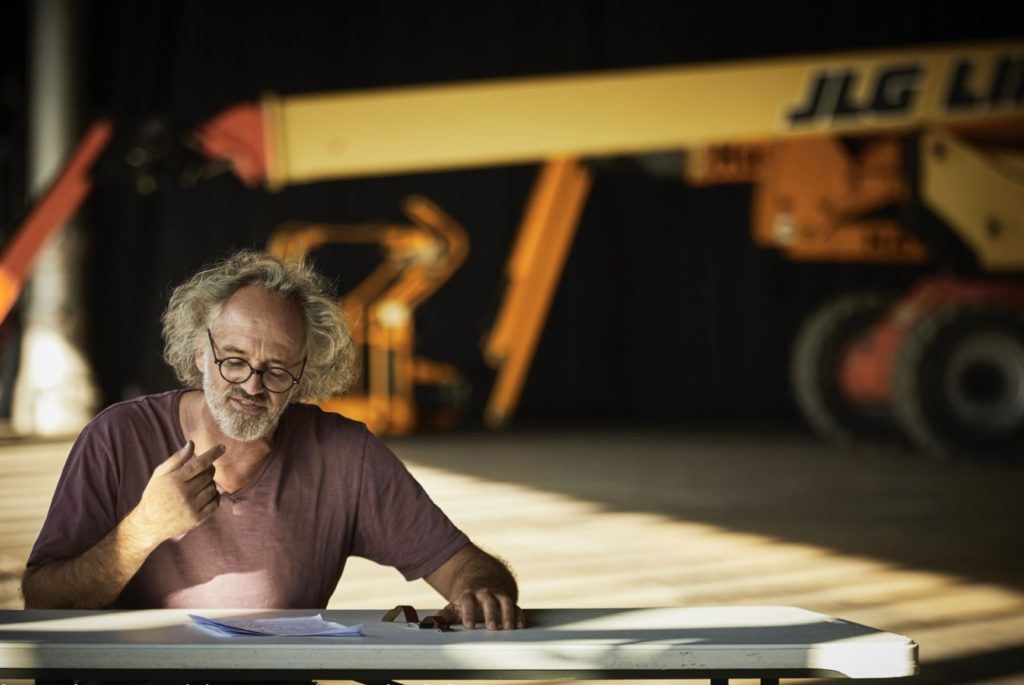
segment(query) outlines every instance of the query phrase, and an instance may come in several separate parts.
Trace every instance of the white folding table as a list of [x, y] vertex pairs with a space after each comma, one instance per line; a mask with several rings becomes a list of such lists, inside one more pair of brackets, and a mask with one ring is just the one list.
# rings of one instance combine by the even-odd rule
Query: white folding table
[[364, 624], [362, 637], [222, 637], [203, 630], [187, 617], [188, 612], [214, 617], [309, 616], [318, 611], [158, 610], [134, 611], [0, 611], [0, 678], [65, 679], [69, 678], [214, 680], [341, 679], [364, 681], [490, 679], [710, 679], [714, 684], [733, 678], [757, 678], [769, 683], [785, 678], [826, 677], [867, 678], [909, 676], [917, 672], [917, 646], [910, 638], [797, 608], [764, 606], [733, 606], [642, 609], [552, 609], [528, 611], [529, 628], [515, 631], [455, 630], [448, 632], [417, 628], [415, 624], [381, 622], [384, 610], [336, 610], [321, 612], [325, 619], [348, 625]]

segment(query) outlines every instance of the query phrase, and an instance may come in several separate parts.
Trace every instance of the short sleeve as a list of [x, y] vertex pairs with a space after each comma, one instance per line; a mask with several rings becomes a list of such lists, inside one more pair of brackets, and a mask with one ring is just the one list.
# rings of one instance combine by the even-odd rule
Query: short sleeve
[[353, 542], [352, 554], [395, 568], [408, 580], [418, 579], [434, 571], [469, 542], [468, 537], [458, 529], [432, 500], [397, 457], [376, 437], [367, 432]]
[[109, 441], [104, 435], [104, 431], [91, 423], [81, 433], [72, 448], [59, 480], [45, 521], [27, 562], [27, 566], [38, 566], [52, 561], [77, 557], [99, 542], [116, 524], [118, 476], [112, 464]]

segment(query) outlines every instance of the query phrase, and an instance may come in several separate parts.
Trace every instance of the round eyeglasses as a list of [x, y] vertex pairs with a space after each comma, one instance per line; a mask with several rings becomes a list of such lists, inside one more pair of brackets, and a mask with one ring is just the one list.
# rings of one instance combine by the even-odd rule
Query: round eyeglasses
[[213, 354], [213, 358], [223, 379], [231, 384], [240, 384], [246, 382], [253, 374], [259, 376], [263, 386], [267, 391], [275, 393], [282, 393], [291, 389], [300, 382], [306, 362], [306, 356], [303, 359], [298, 378], [282, 367], [268, 367], [264, 369], [255, 369], [247, 360], [237, 357], [218, 358], [215, 344], [212, 337], [212, 332], [208, 329], [208, 336]]

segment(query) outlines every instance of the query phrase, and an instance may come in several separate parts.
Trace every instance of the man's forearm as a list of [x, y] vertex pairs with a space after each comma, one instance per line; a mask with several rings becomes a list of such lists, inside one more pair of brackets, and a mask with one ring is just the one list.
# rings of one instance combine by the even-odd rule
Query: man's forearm
[[518, 589], [516, 581], [507, 566], [495, 557], [474, 548], [475, 553], [466, 556], [455, 571], [446, 600], [451, 600], [465, 592], [474, 592], [479, 589], [486, 588], [503, 592], [511, 598], [513, 602], [518, 602]]
[[449, 601], [449, 605], [440, 612], [448, 621], [461, 623], [468, 629], [472, 629], [478, 620], [483, 620], [488, 629], [510, 629], [526, 627], [525, 615], [518, 606], [518, 588], [512, 573], [502, 561], [484, 552], [472, 544], [468, 544], [425, 578], [427, 582]]
[[98, 609], [110, 606], [159, 543], [147, 528], [138, 524], [133, 513], [126, 517], [106, 536], [90, 549], [76, 558], [54, 561], [28, 570], [23, 579], [23, 588], [26, 609], [55, 608]]

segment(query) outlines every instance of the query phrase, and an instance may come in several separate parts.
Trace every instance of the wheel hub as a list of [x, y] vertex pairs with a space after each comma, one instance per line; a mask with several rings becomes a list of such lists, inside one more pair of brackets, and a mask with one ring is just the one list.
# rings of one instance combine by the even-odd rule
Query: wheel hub
[[979, 332], [964, 339], [952, 355], [945, 374], [944, 385], [949, 406], [955, 417], [967, 425], [996, 433], [1004, 433], [1014, 430], [1024, 422], [1024, 343], [1014, 335], [998, 332]]

